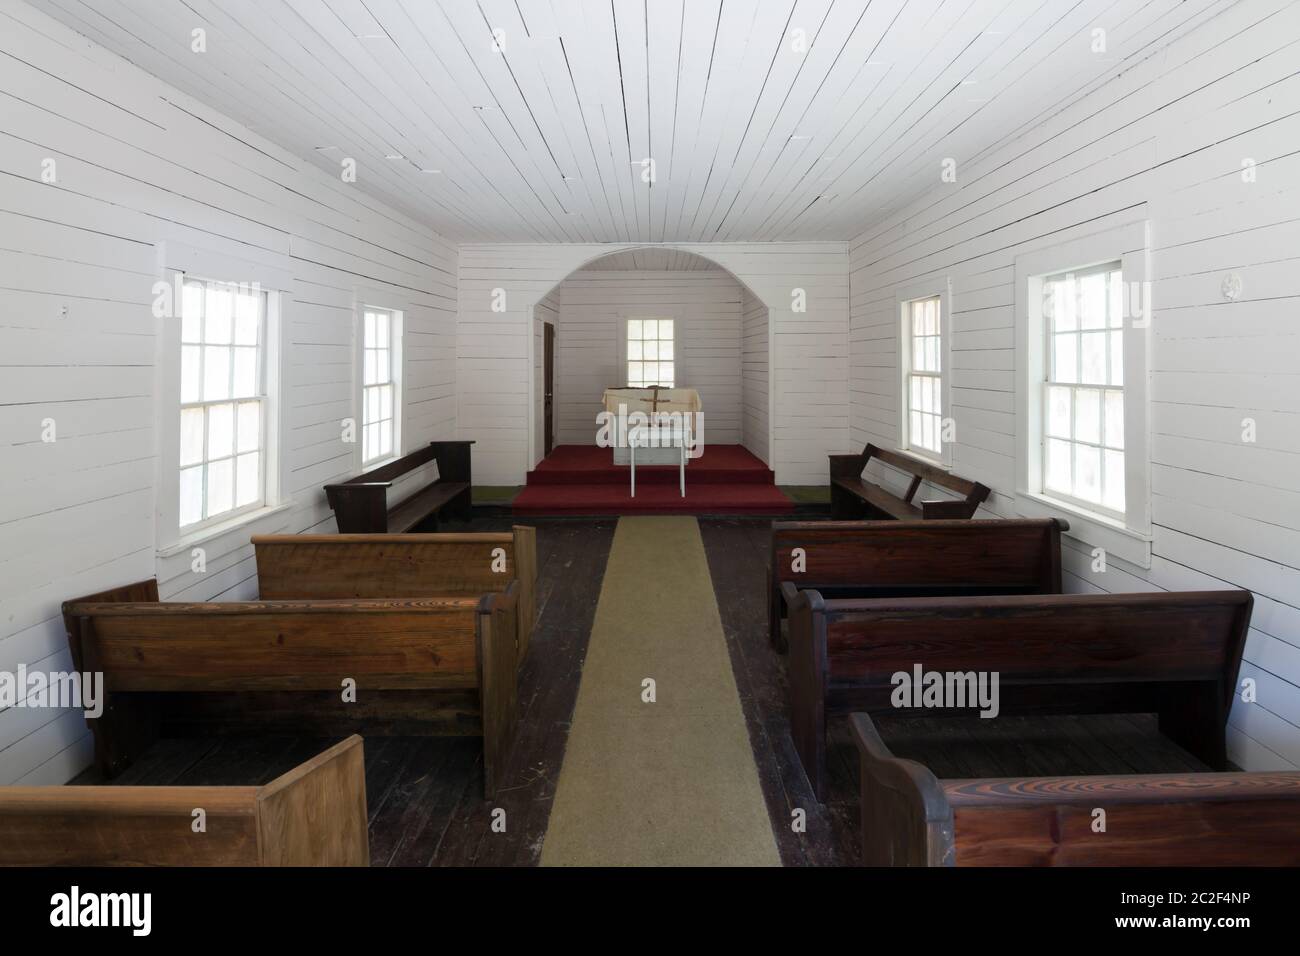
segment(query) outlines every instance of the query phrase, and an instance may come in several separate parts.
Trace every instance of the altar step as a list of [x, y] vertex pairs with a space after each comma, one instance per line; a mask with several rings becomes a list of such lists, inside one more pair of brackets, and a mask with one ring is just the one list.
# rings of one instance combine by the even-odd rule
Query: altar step
[[659, 484], [643, 485], [639, 466], [636, 498], [630, 497], [628, 485], [600, 484], [530, 485], [513, 500], [513, 514], [518, 515], [606, 515], [645, 514], [747, 515], [788, 515], [794, 511], [794, 505], [788, 497], [773, 485], [703, 483], [692, 486], [688, 476], [687, 495], [682, 498], [676, 485]]
[[612, 449], [581, 446], [559, 446], [527, 476], [527, 485], [512, 502], [515, 515], [614, 515], [633, 514], [788, 515], [796, 511], [793, 502], [775, 486], [773, 471], [741, 445], [707, 445], [703, 456], [687, 461], [685, 498], [679, 494], [679, 467], [637, 465], [637, 496], [631, 497], [629, 466], [614, 466]]
[[[614, 484], [624, 486], [629, 485], [629, 465], [614, 465], [612, 449], [589, 446], [562, 445], [555, 448], [526, 478], [528, 486], [571, 484]], [[688, 491], [693, 484], [741, 484], [774, 485], [774, 474], [763, 462], [742, 446], [735, 445], [706, 446], [700, 458], [689, 459], [686, 467]], [[639, 462], [637, 469], [637, 486], [657, 484], [678, 486], [679, 470], [676, 464], [649, 466]]]

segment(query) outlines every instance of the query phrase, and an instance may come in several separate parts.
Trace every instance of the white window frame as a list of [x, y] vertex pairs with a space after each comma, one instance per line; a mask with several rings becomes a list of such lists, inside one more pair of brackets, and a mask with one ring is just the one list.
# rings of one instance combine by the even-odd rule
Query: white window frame
[[[237, 470], [239, 428], [238, 405], [256, 400], [258, 407], [258, 496], [254, 501], [227, 509], [177, 528], [182, 535], [199, 533], [208, 528], [259, 510], [265, 506], [266, 484], [266, 422], [270, 399], [267, 386], [267, 352], [268, 316], [271, 293], [267, 290], [248, 285], [241, 287], [235, 282], [209, 277], [183, 275], [182, 288], [198, 286], [204, 299], [202, 306], [203, 318], [200, 323], [200, 356], [199, 381], [206, 384], [206, 371], [203, 356], [207, 348], [207, 290], [211, 287], [228, 287], [231, 295], [253, 291], [260, 297], [256, 349], [255, 389], [252, 395], [234, 397], [233, 393], [222, 399], [207, 399], [202, 394], [190, 401], [181, 396], [181, 417], [188, 410], [202, 410], [204, 414], [203, 445], [197, 464], [180, 465], [181, 474], [194, 467], [202, 467], [203, 481], [202, 500], [206, 511], [209, 472], [213, 464], [229, 458], [232, 472], [232, 500], [239, 490]], [[214, 460], [209, 458], [208, 436], [211, 408], [229, 404], [233, 409], [231, 454]], [[227, 347], [234, 358], [234, 349], [241, 347], [235, 340], [233, 326], [231, 344]], [[235, 369], [233, 361], [227, 372], [230, 385], [234, 383]], [[182, 354], [185, 346], [197, 344], [185, 341], [182, 333]], [[184, 329], [182, 294], [181, 318]]]
[[939, 299], [940, 427], [942, 435], [943, 421], [954, 418], [951, 397], [951, 278], [945, 277], [924, 283], [915, 284], [899, 290], [896, 295], [898, 376], [898, 389], [897, 450], [947, 469], [951, 468], [953, 447], [954, 442], [945, 442], [940, 437], [940, 451], [936, 453], [929, 449], [911, 442], [910, 426], [911, 328], [911, 304], [919, 300], [934, 298]]
[[[158, 453], [155, 484], [155, 540], [158, 559], [167, 559], [185, 552], [187, 563], [193, 547], [211, 542], [224, 552], [226, 544], [247, 546], [247, 527], [287, 511], [293, 503], [284, 492], [280, 446], [282, 431], [281, 371], [283, 310], [292, 288], [292, 275], [287, 271], [176, 242], [162, 242], [157, 245], [157, 285], [154, 290], [156, 347], [155, 390], [158, 402], [155, 414]], [[257, 283], [267, 295], [263, 329], [264, 408], [263, 413], [263, 499], [260, 505], [237, 512], [228, 512], [182, 530], [179, 523], [179, 498], [181, 394], [181, 294], [185, 277], [250, 284]], [[275, 529], [269, 521], [253, 528], [254, 534]], [[168, 302], [172, 303], [170, 314], [158, 304]], [[229, 542], [217, 542], [223, 536], [229, 536]]]
[[683, 324], [681, 310], [673, 308], [666, 309], [658, 308], [652, 310], [620, 313], [618, 327], [618, 380], [621, 385], [627, 385], [627, 368], [628, 322], [632, 320], [668, 319], [673, 321], [674, 349], [674, 387], [682, 387], [684, 365]]
[[[371, 302], [357, 305], [355, 389], [356, 415], [356, 458], [359, 470], [369, 470], [401, 457], [403, 453], [402, 436], [402, 423], [404, 407], [403, 379], [404, 359], [403, 339], [404, 327], [404, 314], [402, 310], [377, 304]], [[390, 318], [389, 342], [390, 372], [393, 389], [393, 424], [392, 447], [388, 454], [369, 459], [365, 458], [364, 430], [365, 426], [365, 394], [368, 387], [365, 383], [365, 314], [369, 313], [384, 313]]]
[[[1069, 536], [1145, 569], [1151, 566], [1149, 345], [1151, 324], [1149, 227], [1145, 219], [1016, 257], [1016, 357], [1017, 485], [1015, 503], [1017, 513], [1030, 517], [1058, 517], [1070, 522]], [[1047, 345], [1045, 320], [1042, 311], [1042, 279], [1119, 261], [1125, 289], [1124, 351], [1125, 508], [1123, 516], [1043, 490], [1043, 455]], [[1136, 287], [1142, 298], [1140, 306], [1129, 294]]]

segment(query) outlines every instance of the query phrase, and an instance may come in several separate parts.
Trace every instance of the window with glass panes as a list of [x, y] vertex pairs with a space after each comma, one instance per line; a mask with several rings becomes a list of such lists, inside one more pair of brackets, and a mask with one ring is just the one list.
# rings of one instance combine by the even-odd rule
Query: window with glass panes
[[264, 358], [267, 294], [255, 285], [185, 279], [183, 286], [181, 336], [181, 380], [179, 524], [183, 528], [263, 504], [265, 496], [263, 435], [266, 403]]
[[640, 387], [657, 385], [670, 388], [675, 387], [674, 320], [659, 318], [627, 319], [627, 386]]
[[909, 447], [934, 455], [942, 455], [942, 424], [941, 297], [934, 296], [905, 302], [905, 335], [907, 418], [907, 443]]
[[1120, 263], [1048, 276], [1043, 279], [1043, 309], [1046, 340], [1046, 376], [1043, 413], [1043, 491], [1122, 516], [1125, 510], [1123, 289]]
[[363, 414], [362, 426], [363, 464], [392, 456], [394, 452], [395, 420], [396, 411], [393, 338], [394, 332], [394, 318], [392, 312], [367, 309], [363, 315], [363, 390], [362, 394]]

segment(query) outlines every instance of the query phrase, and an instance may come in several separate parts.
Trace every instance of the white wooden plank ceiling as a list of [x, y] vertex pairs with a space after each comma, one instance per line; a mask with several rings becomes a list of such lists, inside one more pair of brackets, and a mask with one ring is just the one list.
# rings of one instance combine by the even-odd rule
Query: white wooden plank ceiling
[[722, 271], [721, 267], [709, 259], [684, 251], [662, 248], [642, 248], [607, 255], [585, 265], [583, 270], [613, 271]]
[[[959, 179], [965, 164], [1168, 43], [1190, 19], [1227, 0], [719, 0], [34, 0], [34, 5], [142, 68], [338, 176], [345, 158], [357, 160], [357, 187], [458, 241], [684, 241], [848, 239], [883, 214], [930, 191], [955, 188], [940, 179], [945, 158], [954, 159]], [[195, 29], [205, 30], [206, 52], [192, 51]], [[1096, 51], [1098, 29], [1105, 31], [1105, 52]]]

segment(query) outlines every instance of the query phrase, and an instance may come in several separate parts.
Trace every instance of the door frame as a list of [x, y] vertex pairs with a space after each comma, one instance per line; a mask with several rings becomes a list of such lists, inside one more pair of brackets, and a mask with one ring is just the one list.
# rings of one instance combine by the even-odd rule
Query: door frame
[[554, 402], [555, 380], [556, 342], [557, 329], [555, 323], [543, 320], [542, 393], [543, 439], [543, 458], [548, 457], [555, 448], [555, 417]]

